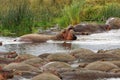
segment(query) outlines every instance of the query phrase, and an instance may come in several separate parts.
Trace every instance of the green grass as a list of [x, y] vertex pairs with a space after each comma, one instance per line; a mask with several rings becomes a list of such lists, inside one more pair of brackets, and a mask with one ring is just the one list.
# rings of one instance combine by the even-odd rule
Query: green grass
[[3, 35], [8, 36], [12, 35], [13, 36], [18, 36], [29, 33], [36, 32], [38, 28], [45, 29], [47, 29], [57, 24], [62, 28], [64, 28], [71, 24], [74, 25], [78, 24], [81, 22], [96, 22], [99, 24], [104, 24], [106, 20], [110, 17], [120, 17], [120, 1], [118, 0], [0, 0], [0, 33]]

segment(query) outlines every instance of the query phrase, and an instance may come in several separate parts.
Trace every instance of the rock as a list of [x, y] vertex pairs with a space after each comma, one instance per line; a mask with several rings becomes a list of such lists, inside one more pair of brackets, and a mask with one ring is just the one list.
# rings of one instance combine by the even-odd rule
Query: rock
[[60, 78], [53, 74], [49, 73], [44, 73], [40, 74], [32, 78], [31, 80], [62, 80]]
[[94, 70], [105, 71], [109, 71], [113, 69], [117, 69], [119, 67], [113, 64], [113, 63], [101, 61], [96, 61], [98, 62], [93, 62], [88, 64], [85, 68], [85, 69]]
[[65, 53], [54, 53], [56, 54], [52, 54], [47, 57], [48, 60], [53, 61], [59, 61], [66, 62], [70, 62], [75, 60], [75, 57], [69, 54]]

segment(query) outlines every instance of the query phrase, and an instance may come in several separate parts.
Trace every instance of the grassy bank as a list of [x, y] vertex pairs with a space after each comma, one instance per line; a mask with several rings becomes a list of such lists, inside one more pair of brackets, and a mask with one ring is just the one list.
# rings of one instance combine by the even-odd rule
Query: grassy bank
[[62, 28], [64, 28], [68, 26], [70, 24], [74, 25], [79, 23], [82, 22], [94, 22], [103, 23], [110, 17], [120, 17], [120, 1], [118, 0], [0, 0], [0, 31], [1, 35], [10, 36], [19, 36], [27, 33], [31, 33], [37, 31], [38, 28], [46, 29], [52, 27], [57, 24]]

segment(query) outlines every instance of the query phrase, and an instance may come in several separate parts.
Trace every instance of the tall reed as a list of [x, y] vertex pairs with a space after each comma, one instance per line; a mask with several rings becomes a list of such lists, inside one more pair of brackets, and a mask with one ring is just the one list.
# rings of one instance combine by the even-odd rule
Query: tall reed
[[102, 15], [104, 19], [105, 20], [111, 17], [120, 17], [120, 4], [116, 3], [109, 3], [111, 4], [106, 4], [108, 5], [104, 6], [101, 12]]
[[11, 31], [10, 32], [15, 34], [16, 35], [22, 35], [23, 34], [32, 32], [32, 29], [31, 29], [33, 22], [32, 24], [33, 20], [32, 12], [30, 11], [28, 2], [25, 0], [21, 0], [21, 2], [17, 1], [20, 3], [16, 5], [15, 6], [13, 0], [11, 1], [13, 2], [9, 2], [12, 3], [8, 6], [10, 7], [7, 13], [7, 14], [2, 17], [1, 22], [3, 27], [1, 28], [4, 29]]
[[73, 0], [70, 6], [65, 6], [63, 10], [62, 11], [62, 16], [56, 21], [58, 22], [60, 26], [65, 27], [71, 24], [73, 25], [76, 24], [80, 23], [81, 19], [80, 18], [80, 13], [85, 2], [84, 0]]

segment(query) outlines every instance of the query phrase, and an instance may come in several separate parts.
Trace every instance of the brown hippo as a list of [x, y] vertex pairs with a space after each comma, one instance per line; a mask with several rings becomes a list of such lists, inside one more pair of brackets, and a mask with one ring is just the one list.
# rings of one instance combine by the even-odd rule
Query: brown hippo
[[65, 29], [56, 35], [50, 35], [36, 34], [27, 34], [20, 37], [18, 41], [31, 42], [44, 42], [48, 40], [76, 40], [77, 38], [74, 34], [74, 32], [72, 28], [67, 28], [69, 29]]
[[110, 26], [112, 30], [113, 29], [119, 29], [120, 27], [120, 18], [114, 17], [110, 17], [112, 18], [108, 18], [108, 21], [107, 19], [106, 24]]
[[90, 63], [84, 68], [86, 69], [93, 70], [104, 71], [108, 72], [106, 71], [111, 71], [109, 70], [120, 68], [118, 66], [113, 64], [113, 63], [101, 61], [97, 61], [95, 62]]
[[119, 78], [120, 77], [120, 73], [113, 73], [100, 71], [94, 70], [88, 70], [82, 69], [84, 70], [80, 69], [82, 70], [76, 69], [74, 70], [69, 70], [67, 71], [65, 70], [61, 72], [59, 72], [59, 74], [62, 79], [63, 80], [100, 80], [98, 79], [103, 80], [105, 79], [103, 78]]
[[94, 24], [88, 23], [90, 24], [86, 23], [82, 23], [84, 24], [78, 24], [74, 26], [74, 30], [76, 33], [77, 34], [84, 35], [88, 35], [88, 34], [101, 32], [110, 30], [110, 29], [109, 25], [103, 24]]
[[62, 80], [60, 78], [53, 74], [49, 73], [44, 73], [40, 74], [32, 78], [31, 80]]
[[48, 60], [51, 61], [57, 61], [66, 62], [70, 62], [75, 61], [75, 57], [71, 55], [64, 52], [62, 53], [58, 52], [58, 53], [51, 54], [48, 56], [47, 57]]

